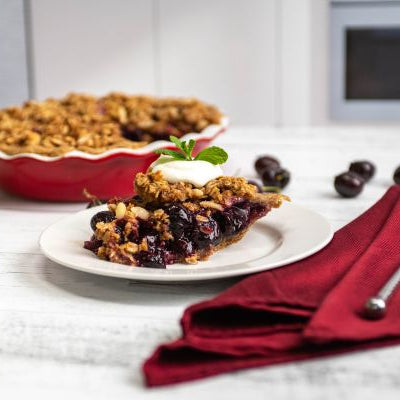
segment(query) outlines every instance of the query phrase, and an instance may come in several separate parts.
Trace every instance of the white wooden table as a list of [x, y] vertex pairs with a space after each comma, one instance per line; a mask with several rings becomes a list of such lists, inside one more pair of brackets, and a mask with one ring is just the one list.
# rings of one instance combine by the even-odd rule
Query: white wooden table
[[[377, 399], [398, 399], [400, 394], [400, 347], [396, 347], [314, 361], [237, 372], [186, 384], [150, 390], [143, 386], [140, 365], [157, 344], [174, 339], [179, 335], [178, 319], [187, 305], [213, 296], [238, 280], [189, 285], [162, 285], [133, 283], [122, 280], [90, 275], [58, 266], [41, 255], [38, 245], [38, 237], [43, 229], [60, 218], [84, 208], [85, 204], [55, 204], [26, 201], [0, 192], [0, 399], [7, 399], [159, 399], [266, 399]], [[282, 130], [246, 128], [233, 128], [217, 142], [230, 152], [229, 173], [240, 168], [241, 175], [253, 177], [253, 160], [257, 154], [268, 153], [278, 156], [294, 176], [287, 192], [293, 201], [318, 211], [329, 219], [335, 228], [341, 227], [374, 203], [390, 185], [394, 168], [400, 164], [400, 128], [341, 128], [288, 129]], [[358, 198], [347, 200], [338, 198], [333, 191], [333, 175], [345, 171], [350, 160], [368, 158], [377, 164], [378, 174]]]

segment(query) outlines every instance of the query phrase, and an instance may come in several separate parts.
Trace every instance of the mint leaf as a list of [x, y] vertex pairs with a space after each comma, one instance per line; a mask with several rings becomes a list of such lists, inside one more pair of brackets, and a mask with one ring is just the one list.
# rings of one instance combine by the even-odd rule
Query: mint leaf
[[178, 138], [174, 136], [170, 136], [170, 141], [174, 143], [183, 154], [185, 159], [188, 160], [192, 160], [191, 153], [190, 149], [189, 151], [189, 146], [186, 141], [182, 141]]
[[196, 142], [194, 139], [191, 139], [189, 142], [188, 146], [187, 147], [187, 151], [189, 155], [189, 156], [192, 160], [192, 152], [195, 146]]
[[178, 160], [186, 160], [186, 157], [181, 153], [173, 150], [163, 149], [157, 149], [153, 152], [157, 154], [168, 155]]
[[157, 165], [160, 165], [172, 162], [178, 160], [174, 158], [169, 156], [165, 156], [161, 155], [152, 165], [153, 165], [153, 167]]
[[169, 138], [171, 142], [175, 144], [178, 148], [184, 152], [185, 152], [184, 142], [180, 141], [179, 138], [176, 137], [171, 135]]
[[226, 162], [228, 158], [228, 154], [221, 148], [219, 147], [214, 146], [207, 148], [200, 152], [195, 158], [195, 160], [201, 160], [209, 162], [215, 165], [222, 164]]
[[186, 161], [200, 160], [209, 162], [215, 165], [222, 164], [226, 162], [228, 158], [228, 154], [222, 149], [218, 147], [214, 146], [207, 148], [202, 151], [194, 158], [191, 156], [196, 144], [196, 140], [191, 139], [188, 141], [181, 141], [178, 137], [170, 135], [170, 140], [177, 147], [178, 151], [166, 149], [159, 149], [154, 151], [154, 153], [159, 154], [167, 155], [171, 157], [176, 160], [188, 160]]

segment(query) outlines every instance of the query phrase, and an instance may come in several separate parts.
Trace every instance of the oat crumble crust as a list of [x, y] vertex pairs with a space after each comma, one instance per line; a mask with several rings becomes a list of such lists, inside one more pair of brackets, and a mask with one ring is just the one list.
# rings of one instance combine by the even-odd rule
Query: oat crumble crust
[[137, 173], [135, 180], [135, 192], [142, 198], [145, 203], [152, 203], [159, 204], [177, 201], [182, 202], [193, 200], [204, 203], [207, 201], [214, 204], [228, 206], [237, 198], [250, 199], [269, 204], [275, 208], [280, 206], [283, 200], [288, 200], [287, 196], [273, 193], [259, 194], [254, 185], [249, 184], [245, 178], [240, 177], [222, 176], [210, 181], [203, 188], [198, 188], [189, 183], [182, 182], [176, 183], [170, 183], [164, 179], [160, 171], [153, 173]]
[[[196, 219], [199, 223], [206, 222], [213, 212], [221, 210], [245, 199], [266, 205], [268, 210], [279, 207], [283, 201], [291, 201], [287, 196], [273, 193], [261, 194], [257, 193], [255, 187], [249, 184], [244, 178], [224, 176], [211, 181], [202, 188], [194, 188], [190, 183], [181, 183], [171, 184], [164, 180], [160, 172], [144, 174], [136, 174], [135, 189], [138, 196], [124, 202], [126, 209], [123, 219], [125, 223], [123, 232], [118, 233], [116, 228], [119, 223], [118, 219], [108, 223], [98, 222], [94, 235], [95, 239], [103, 242], [96, 254], [101, 258], [128, 265], [137, 265], [134, 255], [148, 248], [145, 237], [140, 243], [134, 243], [128, 240], [129, 235], [138, 231], [140, 221], [147, 220], [159, 234], [162, 240], [166, 241], [175, 239], [169, 228], [170, 224], [169, 216], [161, 207], [169, 203], [179, 203], [184, 207], [193, 212], [198, 212]], [[214, 253], [242, 239], [252, 224], [250, 224], [247, 228], [234, 236], [226, 239], [216, 246], [202, 249], [181, 261], [192, 265], [200, 260], [206, 260]], [[118, 206], [123, 200], [115, 198], [108, 202], [108, 209], [115, 214]], [[124, 240], [121, 245], [121, 234]]]
[[[138, 148], [158, 139], [164, 139], [171, 135], [179, 137], [188, 132], [200, 132], [209, 125], [219, 123], [222, 115], [217, 108], [193, 98], [159, 98], [147, 96], [131, 96], [121, 93], [114, 93], [101, 97], [72, 93], [61, 99], [48, 99], [42, 102], [28, 101], [21, 107], [11, 107], [0, 110], [0, 149], [7, 154], [33, 153], [49, 156], [60, 156], [74, 149], [93, 154], [98, 154], [113, 148]], [[136, 136], [131, 140], [123, 136], [123, 132], [132, 132]]]

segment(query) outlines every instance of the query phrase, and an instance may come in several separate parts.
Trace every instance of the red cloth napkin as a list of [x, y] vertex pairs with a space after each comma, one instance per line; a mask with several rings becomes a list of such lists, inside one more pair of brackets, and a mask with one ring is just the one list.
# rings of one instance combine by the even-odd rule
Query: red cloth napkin
[[186, 310], [182, 319], [183, 337], [175, 342], [160, 346], [146, 362], [143, 367], [147, 385], [152, 386], [175, 383], [204, 377], [238, 369], [281, 363], [400, 343], [400, 290], [395, 291], [390, 300], [388, 312], [384, 319], [377, 321], [365, 320], [361, 315], [366, 299], [376, 294], [400, 264], [400, 186], [393, 186], [374, 206], [348, 225], [336, 232], [331, 243], [318, 253], [306, 259], [281, 268], [270, 270], [245, 279], [211, 300], [193, 305]]

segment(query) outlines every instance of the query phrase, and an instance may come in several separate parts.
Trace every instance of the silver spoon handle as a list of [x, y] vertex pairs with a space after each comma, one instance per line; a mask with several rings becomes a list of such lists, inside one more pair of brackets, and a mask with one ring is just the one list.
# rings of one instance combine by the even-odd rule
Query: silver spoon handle
[[396, 288], [400, 281], [400, 266], [393, 274], [386, 283], [381, 289], [378, 294], [378, 297], [382, 298], [383, 300], [387, 301]]
[[365, 312], [365, 317], [372, 319], [380, 319], [385, 315], [387, 307], [387, 303], [390, 297], [393, 293], [398, 285], [400, 281], [400, 266], [392, 275], [389, 279], [381, 289], [377, 295], [368, 299], [364, 306]]

